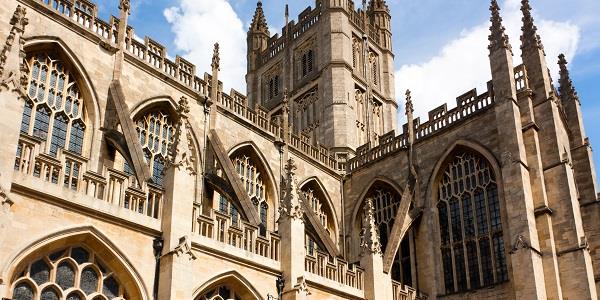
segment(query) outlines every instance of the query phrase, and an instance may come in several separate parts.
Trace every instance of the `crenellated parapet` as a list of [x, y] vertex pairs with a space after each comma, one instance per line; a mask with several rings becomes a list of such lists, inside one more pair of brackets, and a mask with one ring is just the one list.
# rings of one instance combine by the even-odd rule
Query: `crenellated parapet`
[[[469, 91], [456, 98], [456, 107], [449, 111], [446, 103], [430, 111], [429, 110], [427, 122], [421, 123], [420, 118], [414, 119], [415, 140], [417, 143], [464, 122], [469, 119], [476, 116], [494, 106], [495, 100], [492, 84], [490, 80], [487, 85], [487, 91], [481, 94], [475, 89]], [[395, 132], [392, 131], [379, 137], [379, 144], [374, 147], [368, 144], [364, 145], [356, 149], [356, 156], [347, 163], [348, 172], [352, 172], [365, 166], [373, 163], [400, 151], [404, 151], [408, 149], [408, 124], [404, 124], [402, 134], [395, 136]], [[526, 71], [524, 65], [519, 65], [514, 69], [517, 92], [523, 91], [529, 88]]]

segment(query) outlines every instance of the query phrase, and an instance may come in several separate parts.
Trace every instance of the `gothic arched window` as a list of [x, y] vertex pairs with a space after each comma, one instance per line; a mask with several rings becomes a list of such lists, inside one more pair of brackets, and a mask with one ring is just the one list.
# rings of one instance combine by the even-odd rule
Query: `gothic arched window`
[[[400, 194], [388, 185], [379, 183], [370, 190], [365, 198], [373, 200], [375, 223], [378, 229], [381, 247], [381, 251], [385, 252], [388, 245], [395, 221], [396, 215], [401, 201]], [[392, 279], [410, 285], [412, 281], [411, 243], [408, 232], [402, 241], [392, 264]], [[361, 228], [365, 228], [363, 223]]]
[[241, 155], [236, 157], [232, 160], [248, 195], [253, 201], [259, 215], [261, 223], [260, 226], [260, 232], [262, 236], [266, 235], [268, 214], [268, 208], [265, 185], [261, 173], [255, 164], [251, 160], [249, 156]]
[[198, 300], [240, 300], [242, 299], [241, 295], [234, 290], [233, 288], [228, 285], [223, 284], [205, 293], [198, 298]]
[[[152, 181], [156, 184], [163, 185], [165, 163], [169, 157], [175, 134], [174, 123], [167, 113], [159, 110], [148, 113], [136, 120], [138, 136], [143, 149], [145, 158], [151, 170]], [[124, 170], [131, 170], [131, 167], [126, 164]]]
[[438, 209], [440, 230], [442, 263], [446, 293], [461, 292], [491, 285], [508, 280], [507, 270], [497, 185], [493, 171], [489, 163], [481, 156], [466, 152], [459, 152], [447, 166], [438, 185], [439, 195]]
[[21, 129], [22, 133], [35, 136], [43, 140], [50, 138], [46, 151], [55, 157], [60, 149], [64, 149], [68, 145], [68, 150], [77, 154], [82, 155], [85, 130], [85, 117], [83, 113], [83, 99], [74, 76], [69, 69], [57, 56], [49, 54], [36, 54], [27, 59], [30, 69], [27, 88], [29, 99], [26, 99], [22, 116]]
[[94, 252], [82, 247], [70, 247], [47, 255], [25, 266], [13, 284], [12, 300], [43, 300], [60, 299], [75, 300], [98, 299], [128, 299], [127, 294], [123, 286], [119, 282], [116, 276], [97, 256]]

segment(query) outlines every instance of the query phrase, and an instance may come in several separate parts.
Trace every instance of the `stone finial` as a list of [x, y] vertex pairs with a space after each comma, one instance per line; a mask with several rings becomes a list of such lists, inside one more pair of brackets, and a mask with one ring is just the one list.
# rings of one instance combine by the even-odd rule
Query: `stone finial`
[[559, 56], [560, 76], [559, 82], [560, 86], [560, 94], [561, 100], [565, 103], [568, 101], [579, 100], [579, 98], [576, 90], [570, 77], [569, 71], [567, 67], [568, 62], [567, 61], [564, 54], [560, 54]]
[[[22, 38], [26, 26], [29, 22], [26, 16], [26, 9], [19, 4], [16, 8], [10, 21], [10, 25], [12, 25], [2, 49], [0, 53], [0, 89], [4, 87], [8, 88], [10, 82], [14, 85], [14, 89], [24, 93], [23, 89], [27, 86], [27, 67], [25, 62], [24, 41]], [[13, 47], [16, 41], [16, 47]]]
[[490, 43], [488, 47], [491, 53], [501, 49], [508, 49], [512, 55], [512, 48], [510, 44], [509, 39], [505, 31], [505, 28], [502, 23], [503, 19], [500, 15], [500, 8], [496, 0], [492, 0], [490, 8], [491, 16], [490, 20], [491, 22], [489, 39]]
[[167, 162], [167, 168], [171, 167], [182, 168], [187, 171], [191, 175], [195, 175], [196, 171], [195, 158], [194, 154], [195, 147], [192, 139], [190, 126], [187, 121], [190, 110], [188, 101], [186, 97], [181, 97], [181, 98], [177, 106], [177, 113], [179, 116], [179, 120], [177, 124], [177, 129], [175, 139], [173, 144], [172, 161]]
[[381, 246], [378, 229], [375, 223], [375, 210], [372, 197], [365, 200], [363, 212], [363, 227], [360, 234], [361, 240], [360, 246], [363, 254], [382, 254]]
[[407, 116], [409, 114], [415, 113], [414, 112], [414, 108], [412, 100], [411, 92], [408, 88], [405, 94], [406, 96], [406, 107], [405, 107]]
[[187, 98], [187, 97], [182, 96], [184, 97], [181, 97], [178, 103], [177, 109], [177, 113], [178, 113], [180, 117], [187, 117], [187, 114], [189, 114], [190, 110], [189, 102]]
[[521, 10], [523, 14], [522, 21], [523, 22], [522, 29], [521, 43], [522, 42], [521, 49], [534, 49], [536, 48], [544, 52], [544, 47], [542, 43], [541, 38], [537, 32], [537, 28], [534, 23], [534, 20], [531, 13], [532, 9], [530, 5], [529, 0], [521, 0]]
[[211, 66], [213, 70], [220, 70], [220, 53], [219, 51], [220, 47], [219, 43], [215, 43], [214, 45], [212, 61]]
[[252, 22], [250, 26], [250, 31], [255, 31], [260, 32], [269, 33], [267, 21], [262, 7], [262, 1], [258, 1], [254, 16]]
[[380, 11], [378, 12], [384, 11], [389, 13], [389, 8], [385, 0], [371, 0], [369, 1], [368, 10], [370, 12], [374, 12], [375, 10]]
[[302, 220], [304, 212], [302, 205], [302, 201], [299, 196], [297, 180], [296, 181], [295, 171], [297, 168], [294, 161], [290, 158], [286, 163], [285, 167], [285, 171], [284, 194], [281, 200], [280, 207], [279, 209], [281, 216], [289, 217], [289, 218], [298, 220]]
[[130, 14], [131, 5], [131, 1], [129, 0], [120, 0], [119, 9], [128, 14]]

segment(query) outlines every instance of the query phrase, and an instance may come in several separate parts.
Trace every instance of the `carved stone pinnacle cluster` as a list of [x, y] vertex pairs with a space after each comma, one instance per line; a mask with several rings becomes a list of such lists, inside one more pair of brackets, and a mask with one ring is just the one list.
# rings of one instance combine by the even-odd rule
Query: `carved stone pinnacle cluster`
[[534, 20], [531, 13], [532, 9], [530, 5], [529, 0], [522, 0], [521, 3], [522, 3], [521, 10], [523, 14], [522, 21], [523, 22], [522, 29], [522, 34], [521, 39], [522, 45], [522, 49], [532, 49], [536, 48], [540, 50], [544, 51], [544, 47], [542, 43], [541, 38], [537, 32], [537, 28], [534, 23]]
[[220, 70], [220, 55], [219, 51], [220, 47], [219, 43], [215, 43], [214, 45], [212, 61], [211, 66], [213, 70]]
[[412, 100], [411, 91], [409, 90], [407, 90], [405, 94], [406, 96], [406, 104], [405, 111], [407, 115], [410, 113], [414, 113], [414, 108]]
[[381, 246], [378, 229], [375, 223], [375, 217], [373, 200], [369, 197], [365, 202], [363, 214], [363, 227], [361, 231], [361, 244], [360, 244], [363, 254], [382, 254]]
[[570, 77], [569, 71], [567, 67], [568, 62], [567, 61], [564, 54], [560, 54], [559, 56], [560, 76], [559, 82], [560, 86], [560, 96], [563, 102], [575, 100], [579, 100], [579, 98], [576, 90]]
[[505, 28], [502, 23], [502, 18], [500, 15], [500, 8], [496, 0], [492, 0], [490, 8], [491, 14], [490, 22], [491, 21], [489, 40], [490, 44], [488, 47], [491, 53], [501, 49], [508, 49], [512, 54], [512, 47], [510, 44], [509, 39], [505, 31]]
[[262, 7], [262, 1], [258, 1], [256, 9], [252, 22], [250, 26], [250, 29], [254, 31], [261, 32], [269, 33], [267, 21]]

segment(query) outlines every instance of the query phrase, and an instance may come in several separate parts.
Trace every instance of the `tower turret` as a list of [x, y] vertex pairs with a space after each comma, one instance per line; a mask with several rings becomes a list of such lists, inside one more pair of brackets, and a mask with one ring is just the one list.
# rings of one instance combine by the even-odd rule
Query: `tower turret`
[[262, 1], [258, 1], [255, 13], [247, 34], [247, 73], [246, 77], [247, 89], [247, 93], [250, 99], [257, 99], [257, 92], [259, 88], [257, 75], [255, 73], [260, 64], [261, 55], [267, 48], [270, 35], [266, 18], [262, 6]]
[[392, 38], [391, 25], [391, 17], [390, 10], [385, 0], [371, 0], [368, 6], [367, 13], [370, 19], [370, 23], [378, 30], [377, 34], [381, 40], [381, 45], [386, 49], [392, 51], [392, 43], [391, 36]]

